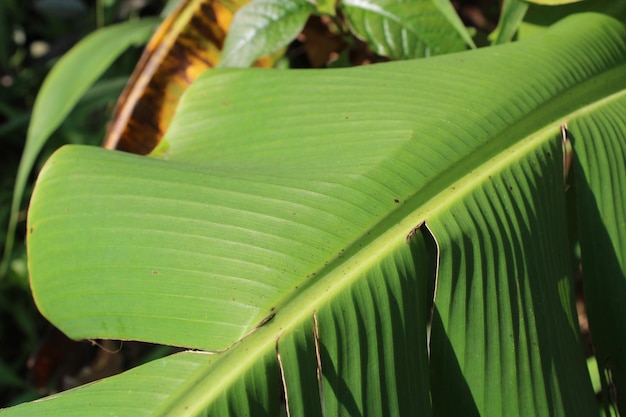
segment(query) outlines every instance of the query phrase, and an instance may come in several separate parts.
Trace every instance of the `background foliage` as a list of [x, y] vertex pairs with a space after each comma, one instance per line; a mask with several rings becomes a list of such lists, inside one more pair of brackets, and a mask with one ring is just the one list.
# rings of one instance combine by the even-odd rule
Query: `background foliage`
[[[25, 216], [30, 193], [39, 168], [52, 152], [65, 143], [97, 145], [101, 143], [113, 107], [141, 53], [141, 46], [125, 50], [114, 62], [103, 69], [104, 74], [79, 97], [79, 103], [53, 132], [49, 132], [40, 153], [33, 155], [34, 171], [27, 170], [24, 196], [18, 203], [16, 239], [9, 251], [5, 250], [0, 270], [0, 339], [5, 341], [0, 349], [0, 407], [36, 398], [44, 394], [85, 382], [77, 374], [83, 366], [91, 366], [99, 355], [98, 350], [88, 342], [78, 343], [72, 342], [56, 330], [39, 315], [33, 303], [28, 282], [24, 237]], [[44, 79], [55, 63], [80, 40], [91, 32], [121, 20], [133, 20], [142, 15], [158, 15], [163, 7], [162, 3], [154, 2], [136, 6], [127, 1], [95, 2], [89, 5], [81, 1], [64, 1], [58, 2], [36, 1], [28, 4], [12, 0], [0, 1], [0, 225], [0, 240], [4, 243], [7, 239], [7, 226], [10, 216], [16, 178], [36, 97]], [[112, 372], [118, 372], [122, 367], [137, 363], [144, 354], [141, 349], [116, 364], [111, 363]], [[66, 101], [65, 91], [50, 106], [54, 108]]]

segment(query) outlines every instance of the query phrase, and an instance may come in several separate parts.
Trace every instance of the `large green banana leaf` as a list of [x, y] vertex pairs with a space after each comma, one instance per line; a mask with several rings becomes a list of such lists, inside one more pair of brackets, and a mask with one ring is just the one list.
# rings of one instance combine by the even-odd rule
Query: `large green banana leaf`
[[[201, 349], [161, 359], [118, 376], [46, 400], [1, 411], [6, 415], [253, 416], [278, 415], [350, 416], [443, 415], [484, 416], [598, 416], [580, 343], [574, 305], [565, 191], [561, 125], [567, 121], [576, 159], [572, 192], [577, 192], [585, 278], [601, 267], [602, 289], [612, 297], [589, 299], [589, 304], [613, 302], [611, 318], [597, 331], [608, 333], [619, 352], [623, 345], [625, 239], [624, 204], [626, 113], [626, 27], [607, 16], [588, 14], [569, 18], [542, 34], [519, 43], [422, 60], [325, 71], [223, 70], [204, 73], [186, 94], [159, 150], [150, 158], [87, 147], [67, 146], [56, 153], [42, 170], [31, 203], [28, 227], [29, 264], [34, 295], [42, 312], [71, 337], [137, 339]], [[619, 356], [599, 350], [616, 379], [623, 378]], [[426, 328], [434, 296], [429, 358]], [[598, 234], [602, 251], [593, 251]]]

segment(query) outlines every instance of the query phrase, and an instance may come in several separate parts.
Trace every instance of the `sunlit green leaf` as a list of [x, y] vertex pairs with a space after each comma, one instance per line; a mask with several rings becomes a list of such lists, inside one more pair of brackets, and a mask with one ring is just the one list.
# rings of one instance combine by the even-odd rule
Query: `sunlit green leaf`
[[[396, 59], [407, 59], [435, 55], [463, 50], [465, 46], [464, 40], [456, 30], [462, 29], [465, 34], [466, 30], [457, 24], [458, 17], [451, 21], [453, 11], [450, 6], [442, 11], [441, 2], [432, 0], [407, 0], [403, 1], [381, 0], [342, 0], [339, 4], [355, 34], [367, 42], [376, 54]], [[469, 35], [463, 37], [469, 40]]]
[[287, 45], [297, 37], [309, 17], [315, 9], [315, 5], [308, 0], [254, 0], [243, 7], [236, 13], [225, 41], [224, 48], [218, 67], [248, 67], [257, 59], [274, 52]]
[[6, 268], [12, 248], [18, 213], [26, 182], [38, 154], [50, 136], [58, 127], [86, 91], [112, 63], [116, 58], [130, 46], [145, 42], [156, 25], [157, 19], [144, 19], [110, 26], [96, 31], [85, 38], [59, 60], [46, 79], [39, 92], [34, 106], [25, 146], [15, 184], [10, 218], [2, 263], [0, 265], [0, 271]]
[[[29, 263], [35, 299], [44, 314], [72, 337], [135, 338], [223, 352], [209, 357], [165, 396], [148, 405], [147, 415], [271, 415], [280, 412], [282, 397], [289, 411], [323, 410], [329, 415], [444, 415], [460, 407], [463, 415], [519, 415], [591, 416], [598, 412], [576, 326], [567, 236], [560, 126], [567, 121], [577, 154], [583, 137], [603, 152], [612, 163], [579, 162], [599, 172], [591, 176], [576, 165], [576, 179], [613, 177], [599, 199], [608, 211], [590, 216], [587, 226], [617, 227], [606, 239], [588, 234], [589, 244], [601, 247], [607, 263], [621, 256], [623, 191], [615, 190], [625, 172], [623, 150], [614, 151], [626, 132], [623, 116], [626, 58], [626, 27], [612, 18], [590, 14], [566, 19], [544, 35], [522, 42], [430, 59], [324, 71], [221, 70], [204, 73], [187, 92], [164, 140], [167, 145], [159, 157], [147, 158], [80, 146], [67, 146], [55, 154], [41, 172], [29, 215]], [[45, 404], [65, 416], [69, 406], [81, 407], [91, 394], [79, 390]], [[427, 359], [426, 318], [430, 309], [426, 287], [437, 277], [430, 364]], [[147, 398], [109, 397], [111, 409], [131, 415]], [[580, 208], [594, 203], [576, 184]], [[39, 406], [34, 403], [6, 414], [21, 415]], [[623, 287], [613, 286], [615, 300], [625, 297]]]

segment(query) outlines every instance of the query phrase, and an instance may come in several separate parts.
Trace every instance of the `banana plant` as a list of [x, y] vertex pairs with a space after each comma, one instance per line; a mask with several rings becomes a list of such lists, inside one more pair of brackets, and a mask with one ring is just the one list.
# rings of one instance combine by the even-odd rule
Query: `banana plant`
[[[598, 362], [612, 376], [611, 387], [624, 387], [624, 288], [626, 264], [626, 120], [626, 26], [602, 14], [573, 15], [538, 35], [521, 42], [432, 58], [346, 69], [289, 71], [258, 69], [224, 69], [205, 72], [187, 90], [161, 143], [148, 157], [77, 145], [64, 146], [48, 160], [37, 181], [28, 216], [28, 257], [34, 298], [44, 315], [71, 337], [152, 341], [190, 348], [96, 383], [41, 400], [0, 411], [1, 415], [256, 416], [432, 416], [593, 416], [604, 412], [595, 399], [581, 346], [574, 303], [571, 241], [580, 241], [588, 309]], [[576, 228], [568, 222], [568, 215], [577, 215]]]

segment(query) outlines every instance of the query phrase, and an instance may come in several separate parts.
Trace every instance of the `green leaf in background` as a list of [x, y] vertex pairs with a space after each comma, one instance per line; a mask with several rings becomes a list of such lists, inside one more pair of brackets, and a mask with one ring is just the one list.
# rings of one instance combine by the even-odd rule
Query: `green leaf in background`
[[530, 3], [553, 6], [563, 5], [581, 2], [585, 0], [526, 0]]
[[403, 1], [381, 0], [341, 0], [339, 7], [344, 13], [352, 30], [357, 36], [366, 41], [375, 53], [395, 59], [405, 59], [422, 57], [460, 51], [465, 49], [465, 41], [472, 42], [466, 30], [460, 22], [450, 3], [444, 9], [442, 1], [428, 0], [407, 0]]
[[337, 1], [335, 0], [315, 0], [316, 9], [317, 13], [322, 14], [320, 15], [335, 16], [336, 12]]
[[[136, 338], [223, 352], [201, 359], [198, 353], [179, 355], [193, 367], [176, 377], [162, 360], [130, 372], [166, 385], [136, 396], [114, 394], [138, 391], [123, 375], [46, 401], [46, 415], [68, 415], [68, 409], [84, 409], [89, 400], [109, 403], [90, 414], [136, 415], [152, 391], [144, 415], [211, 416], [279, 414], [282, 396], [290, 413], [305, 410], [332, 415], [444, 415], [461, 407], [464, 416], [509, 415], [594, 416], [598, 410], [578, 335], [569, 261], [560, 125], [567, 120], [576, 154], [583, 145], [603, 150], [603, 157], [581, 159], [575, 176], [599, 189], [588, 194], [576, 189], [581, 206], [601, 203], [606, 211], [581, 216], [582, 229], [616, 230], [600, 241], [605, 262], [623, 258], [623, 203], [624, 150], [614, 151], [623, 141], [626, 124], [622, 114], [626, 103], [626, 26], [607, 16], [589, 14], [567, 18], [544, 34], [527, 41], [430, 59], [337, 70], [309, 71], [229, 70], [204, 72], [186, 93], [165, 138], [168, 151], [153, 159], [81, 146], [64, 146], [43, 168], [32, 200], [28, 226], [29, 264], [35, 298], [42, 312], [72, 337]], [[426, 353], [427, 284], [436, 278], [430, 364]], [[8, 416], [35, 414], [41, 402], [2, 411]], [[626, 291], [618, 284], [606, 289], [623, 301]], [[616, 283], [624, 283], [624, 269], [610, 268]], [[585, 275], [595, 267], [583, 255]], [[609, 330], [622, 329], [608, 320]]]
[[558, 6], [553, 6], [542, 4], [530, 4], [526, 15], [519, 28], [518, 39], [524, 39], [539, 33], [566, 16], [577, 13], [590, 12], [602, 13], [620, 20], [626, 23], [626, 2], [622, 1], [608, 0], [594, 0], [592, 1], [585, 1], [575, 2]]
[[12, 249], [18, 214], [26, 182], [38, 154], [50, 136], [58, 127], [87, 90], [123, 51], [132, 45], [145, 43], [158, 22], [155, 18], [122, 23], [97, 30], [85, 38], [59, 60], [45, 80], [40, 90], [34, 105], [26, 141], [15, 184], [7, 234], [2, 262], [0, 262], [0, 276], [6, 270]]
[[259, 58], [275, 52], [289, 43], [300, 33], [310, 15], [315, 11], [315, 5], [307, 0], [254, 0], [238, 10], [234, 17], [224, 44], [218, 67], [247, 67]]
[[466, 45], [472, 48], [477, 48], [468, 29], [463, 22], [460, 17], [453, 5], [449, 0], [432, 0], [435, 6], [437, 6], [442, 14], [448, 22], [457, 32], [463, 39], [465, 41]]
[[494, 39], [492, 44], [501, 44], [509, 42], [512, 40], [525, 16], [529, 5], [528, 1], [522, 0], [503, 0], [502, 7], [497, 28], [490, 36], [490, 39]]

